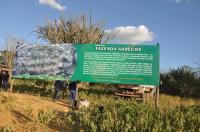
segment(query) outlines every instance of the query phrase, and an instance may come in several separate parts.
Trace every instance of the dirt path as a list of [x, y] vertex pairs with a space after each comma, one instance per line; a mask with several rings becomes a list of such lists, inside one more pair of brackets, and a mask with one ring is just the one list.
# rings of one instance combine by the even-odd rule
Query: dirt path
[[70, 108], [66, 102], [60, 102], [62, 101], [55, 102], [51, 101], [51, 99], [46, 98], [42, 98], [25, 94], [22, 94], [12, 93], [10, 97], [8, 93], [0, 91], [0, 131], [3, 130], [10, 130], [10, 129], [14, 131], [41, 131], [55, 131], [59, 129], [60, 128], [54, 128], [47, 125], [39, 125], [36, 122], [38, 115], [38, 113], [42, 111], [49, 112], [49, 111], [53, 113], [53, 112], [66, 113]]

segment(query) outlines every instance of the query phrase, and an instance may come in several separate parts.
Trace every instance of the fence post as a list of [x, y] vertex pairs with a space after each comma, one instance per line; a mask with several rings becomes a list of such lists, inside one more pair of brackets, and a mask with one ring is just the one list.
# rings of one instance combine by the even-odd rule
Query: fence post
[[159, 86], [156, 87], [156, 92], [155, 103], [155, 107], [158, 108], [159, 106]]

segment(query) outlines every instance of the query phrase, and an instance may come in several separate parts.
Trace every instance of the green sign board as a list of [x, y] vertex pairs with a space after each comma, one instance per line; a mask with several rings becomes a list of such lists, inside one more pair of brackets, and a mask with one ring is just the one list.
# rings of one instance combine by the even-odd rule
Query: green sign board
[[63, 80], [67, 79], [74, 80], [78, 80], [86, 82], [100, 82], [104, 83], [125, 84], [152, 85], [159, 86], [159, 45], [136, 45], [114, 44], [61, 44], [59, 45], [48, 45], [44, 46], [26, 45], [20, 45], [17, 49], [13, 72], [13, 78], [26, 78], [31, 79], [54, 80]]
[[129, 84], [148, 85], [152, 85], [159, 86], [159, 45], [136, 45], [114, 44], [104, 44], [106, 45], [98, 44], [100, 45], [92, 44], [76, 44], [77, 56], [77, 65], [74, 73], [71, 78], [71, 80], [78, 80], [88, 82], [100, 82], [120, 84]]

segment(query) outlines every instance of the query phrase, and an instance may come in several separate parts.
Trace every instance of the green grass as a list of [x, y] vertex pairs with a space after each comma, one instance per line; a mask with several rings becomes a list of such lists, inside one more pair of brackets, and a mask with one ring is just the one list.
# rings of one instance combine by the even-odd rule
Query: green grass
[[89, 131], [93, 132], [97, 131], [101, 132], [108, 131], [112, 131], [117, 132], [122, 131], [126, 132], [131, 131], [200, 131], [200, 105], [184, 106], [177, 106], [174, 108], [169, 110], [164, 113], [161, 109], [157, 109], [148, 104], [138, 104], [133, 102], [129, 102], [122, 100], [111, 100], [113, 99], [107, 101], [99, 99], [100, 103], [92, 104], [90, 107], [81, 109], [80, 110], [68, 115], [67, 119], [69, 124], [76, 129], [77, 125], [80, 131]]
[[[70, 111], [66, 113], [57, 113], [53, 111], [45, 111], [41, 110], [37, 115], [36, 119], [38, 123], [49, 127], [53, 122], [63, 129], [63, 130], [95, 132], [96, 131], [102, 132], [106, 131], [110, 132], [149, 131], [200, 131], [200, 103], [199, 99], [185, 98], [180, 97], [176, 96], [172, 96], [161, 94], [159, 97], [159, 108], [154, 108], [154, 98], [149, 99], [147, 103], [136, 103], [133, 99], [127, 100], [122, 99], [124, 98], [115, 97], [112, 90], [115, 90], [115, 85], [97, 84], [89, 85], [84, 83], [83, 89], [79, 89], [79, 99], [85, 99], [90, 102], [90, 106], [87, 108], [81, 108], [76, 111]], [[24, 82], [21, 80], [19, 80], [14, 87], [14, 92], [21, 92], [30, 94], [35, 95], [42, 95], [42, 97], [49, 98], [51, 97], [52, 89], [52, 82], [44, 82], [30, 81]], [[31, 116], [31, 108], [26, 107], [24, 111], [26, 115]], [[66, 95], [64, 99], [68, 101], [68, 96]]]

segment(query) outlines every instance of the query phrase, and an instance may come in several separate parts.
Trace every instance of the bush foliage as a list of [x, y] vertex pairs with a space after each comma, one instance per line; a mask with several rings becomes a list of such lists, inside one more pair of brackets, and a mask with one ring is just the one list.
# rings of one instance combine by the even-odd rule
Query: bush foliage
[[66, 117], [68, 125], [75, 128], [79, 128], [79, 131], [95, 132], [97, 131], [102, 132], [106, 131], [107, 132], [119, 132], [124, 131], [122, 132], [137, 131], [200, 131], [200, 106], [196, 105], [188, 107], [184, 106], [179, 106], [172, 110], [166, 113], [162, 113], [159, 109], [152, 108], [151, 106], [141, 104], [137, 105], [133, 103], [128, 104], [122, 101], [117, 101], [110, 104], [106, 104], [102, 106], [97, 105], [87, 108], [82, 109], [74, 113], [69, 113]]
[[189, 97], [187, 96], [194, 97], [200, 97], [200, 79], [199, 72], [198, 68], [192, 68], [187, 66], [183, 66], [176, 69], [175, 68], [171, 69], [167, 72], [163, 73], [161, 73], [161, 79], [162, 83], [160, 87], [160, 88], [161, 93], [164, 93], [174, 95], [184, 96]]

